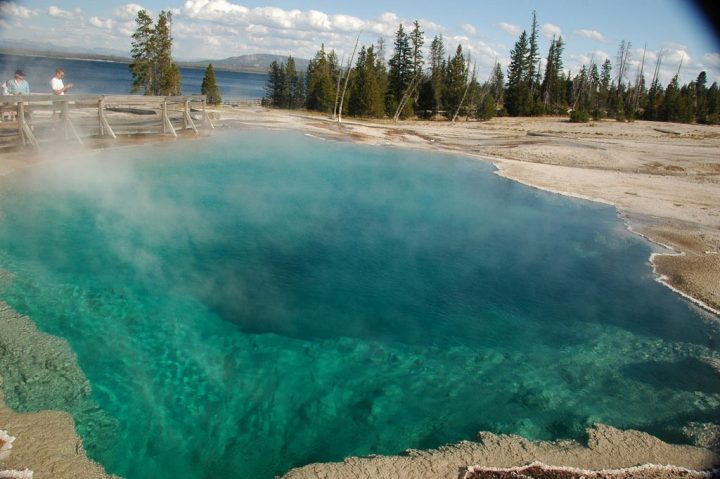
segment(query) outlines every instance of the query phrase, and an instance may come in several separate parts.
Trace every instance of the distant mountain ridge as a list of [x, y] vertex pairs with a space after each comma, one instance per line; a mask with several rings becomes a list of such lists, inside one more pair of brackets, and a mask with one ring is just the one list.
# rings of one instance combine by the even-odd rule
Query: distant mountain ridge
[[89, 48], [67, 47], [47, 42], [41, 42], [29, 40], [20, 41], [12, 40], [3, 40], [0, 50], [4, 53], [9, 54], [26, 54], [43, 55], [55, 57], [64, 56], [71, 56], [81, 58], [104, 59], [127, 59], [129, 62], [129, 53], [121, 50], [102, 48]]
[[[93, 60], [105, 60], [130, 63], [132, 57], [125, 51], [97, 48], [84, 50], [70, 47], [61, 47], [47, 43], [37, 42], [22, 42], [7, 40], [0, 48], [0, 53], [9, 54], [35, 56], [44, 56], [58, 58], [79, 58]], [[273, 61], [286, 63], [289, 56], [262, 54], [250, 54], [230, 57], [222, 59], [184, 60], [175, 60], [179, 66], [189, 68], [206, 68], [208, 64], [212, 64], [215, 69], [232, 71], [266, 73]], [[297, 71], [305, 71], [309, 63], [308, 59], [295, 59]]]
[[[190, 62], [186, 61], [179, 61], [178, 63], [183, 66], [205, 67], [209, 64], [213, 64], [213, 68], [238, 71], [248, 71], [267, 72], [273, 61], [282, 62], [286, 63], [288, 56], [269, 54], [246, 54], [248, 55], [235, 56], [217, 60], [199, 60]], [[305, 71], [309, 63], [308, 59], [295, 59], [296, 67], [298, 71]]]

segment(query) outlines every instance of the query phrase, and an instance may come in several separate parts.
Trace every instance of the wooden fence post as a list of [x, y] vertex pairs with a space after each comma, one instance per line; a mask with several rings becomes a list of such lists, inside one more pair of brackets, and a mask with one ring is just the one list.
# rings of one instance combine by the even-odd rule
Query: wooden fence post
[[203, 120], [203, 124], [207, 123], [210, 129], [214, 129], [214, 125], [212, 123], [206, 110], [206, 100], [207, 99], [203, 98], [202, 103]]
[[19, 135], [21, 139], [23, 146], [27, 145], [29, 143], [36, 148], [38, 147], [37, 141], [32, 131], [25, 118], [24, 102], [22, 100], [18, 102], [17, 106], [18, 112], [18, 123]]
[[196, 135], [199, 133], [190, 115], [190, 100], [186, 98], [184, 104], [184, 120], [185, 130], [189, 127], [192, 128]]
[[100, 128], [101, 136], [105, 137], [106, 133], [110, 135], [113, 139], [117, 138], [114, 132], [110, 126], [105, 116], [104, 111], [104, 96], [99, 98], [98, 105], [98, 117]]
[[162, 118], [163, 124], [162, 129], [162, 133], [165, 134], [169, 132], [175, 137], [177, 137], [177, 134], [170, 120], [168, 115], [167, 104], [167, 97], [163, 98], [162, 111]]

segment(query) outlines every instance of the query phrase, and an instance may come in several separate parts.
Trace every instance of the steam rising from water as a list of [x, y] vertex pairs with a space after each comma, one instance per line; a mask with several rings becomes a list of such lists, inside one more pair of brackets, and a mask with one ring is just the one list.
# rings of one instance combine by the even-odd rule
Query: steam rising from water
[[472, 438], [478, 429], [523, 434], [531, 438], [577, 437], [594, 420], [668, 435], [685, 422], [719, 417], [718, 376], [697, 374], [700, 357], [718, 357], [717, 347], [708, 341], [718, 330], [692, 308], [651, 279], [647, 244], [626, 233], [610, 208], [548, 195], [493, 176], [488, 165], [469, 160], [321, 142], [299, 135], [251, 132], [240, 136], [83, 156], [24, 172], [1, 185], [0, 264], [16, 274], [16, 281], [1, 294], [19, 311], [31, 315], [42, 329], [69, 339], [93, 388], [93, 399], [120, 424], [114, 433], [100, 435], [73, 410], [92, 456], [125, 477], [271, 477], [294, 465], [372, 453], [396, 453], [408, 447], [435, 447], [445, 442]]

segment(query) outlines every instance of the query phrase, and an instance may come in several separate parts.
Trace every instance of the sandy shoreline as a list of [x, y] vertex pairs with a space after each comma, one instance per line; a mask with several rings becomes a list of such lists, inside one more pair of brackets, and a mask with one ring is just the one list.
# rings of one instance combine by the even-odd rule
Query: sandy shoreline
[[[496, 166], [498, 175], [542, 190], [614, 205], [629, 229], [660, 245], [672, 248], [667, 254], [654, 254], [649, 260], [662, 283], [708, 310], [720, 315], [720, 147], [720, 127], [643, 122], [623, 123], [609, 121], [573, 125], [560, 118], [498, 118], [485, 123], [471, 122], [414, 122], [400, 123], [347, 120], [340, 125], [318, 115], [253, 108], [223, 108], [216, 110], [218, 129], [249, 128], [296, 130], [315, 136], [380, 146], [428, 150], [469, 156], [491, 162]], [[602, 463], [598, 457], [616, 455], [627, 439], [637, 440], [640, 448], [659, 454], [649, 457], [689, 468], [708, 468], [719, 464], [718, 457], [705, 450], [697, 450], [699, 462], [680, 462], [688, 450], [680, 449], [680, 456], [670, 454], [669, 446], [646, 434], [602, 428], [608, 448], [567, 457], [559, 462], [556, 454], [572, 444], [531, 443], [519, 437], [487, 435], [481, 437], [486, 443], [494, 441], [498, 448], [484, 450], [494, 461], [475, 460], [465, 454], [465, 443], [409, 456], [415, 465], [396, 470], [403, 473], [420, 463], [431, 469], [417, 469], [419, 477], [427, 477], [439, 462], [453, 460], [454, 473], [457, 478], [458, 467], [476, 464], [518, 466], [540, 459], [550, 464], [589, 468], [602, 467], [625, 467], [652, 461], [641, 456], [621, 456], [628, 460]], [[342, 475], [329, 465], [289, 472], [288, 477], [388, 477], [399, 463], [396, 458], [374, 458], [367, 467], [386, 473], [373, 475]], [[0, 152], [0, 176], [50, 160], [44, 153]], [[9, 411], [0, 396], [0, 428], [14, 435], [38, 419]], [[59, 453], [23, 466], [36, 469], [36, 477], [78, 477], [62, 473], [57, 464], [70, 456]], [[59, 443], [79, 444], [70, 416], [65, 414], [57, 429], [47, 435]], [[1, 463], [0, 470], [32, 458], [32, 445], [15, 442], [12, 463]], [[101, 148], [165, 140], [144, 138], [117, 142], [96, 141], [90, 147]], [[452, 459], [435, 452], [460, 447], [462, 454]], [[549, 455], [521, 455], [516, 447], [523, 451], [556, 451]], [[105, 477], [89, 463], [93, 472], [83, 477]], [[365, 464], [365, 459], [350, 459], [341, 464]], [[80, 446], [73, 449], [85, 458]], [[18, 314], [4, 309], [6, 315]], [[584, 447], [574, 442], [573, 448]]]

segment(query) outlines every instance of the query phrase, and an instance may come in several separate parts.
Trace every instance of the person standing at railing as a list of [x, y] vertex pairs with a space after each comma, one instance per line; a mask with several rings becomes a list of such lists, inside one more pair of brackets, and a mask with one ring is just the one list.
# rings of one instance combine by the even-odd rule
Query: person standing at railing
[[[7, 81], [6, 83], [7, 95], [30, 95], [30, 89], [29, 84], [25, 78], [25, 73], [19, 68], [15, 73], [15, 78]], [[31, 120], [31, 113], [29, 107], [25, 111], [25, 116], [26, 120]], [[12, 112], [11, 118], [15, 116], [15, 112]]]
[[51, 87], [55, 95], [64, 95], [68, 91], [73, 88], [73, 84], [64, 85], [63, 79], [65, 74], [64, 69], [58, 67], [55, 72], [55, 76], [51, 80]]
[[[64, 69], [58, 67], [55, 72], [55, 76], [51, 80], [51, 87], [55, 95], [64, 95], [66, 91], [69, 91], [73, 86], [72, 84], [64, 85], [63, 79], [65, 74]], [[62, 108], [60, 102], [53, 102], [53, 117], [55, 117], [56, 112], [60, 113], [61, 118], [62, 116]]]
[[6, 87], [9, 95], [30, 95], [30, 90], [29, 83], [25, 79], [25, 75], [22, 70], [18, 69], [15, 73], [15, 78], [6, 82]]

